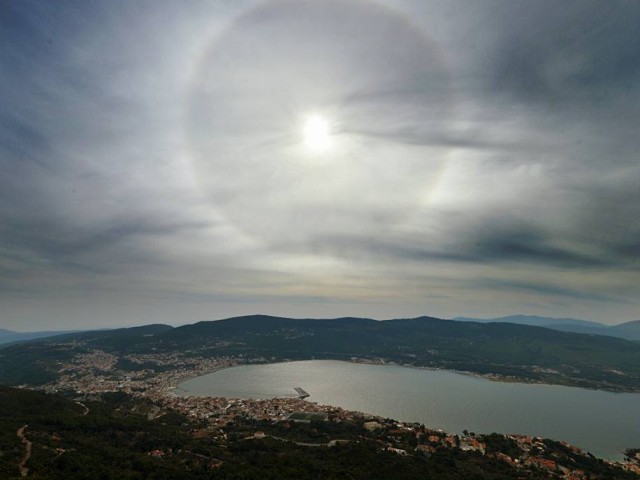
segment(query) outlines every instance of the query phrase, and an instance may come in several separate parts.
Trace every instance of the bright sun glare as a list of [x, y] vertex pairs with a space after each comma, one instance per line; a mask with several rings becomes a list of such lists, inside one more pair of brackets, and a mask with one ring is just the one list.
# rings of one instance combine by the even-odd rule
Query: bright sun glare
[[318, 152], [326, 151], [331, 145], [331, 136], [330, 125], [327, 119], [320, 115], [315, 114], [308, 117], [304, 123], [303, 134], [304, 143], [307, 148], [313, 151]]

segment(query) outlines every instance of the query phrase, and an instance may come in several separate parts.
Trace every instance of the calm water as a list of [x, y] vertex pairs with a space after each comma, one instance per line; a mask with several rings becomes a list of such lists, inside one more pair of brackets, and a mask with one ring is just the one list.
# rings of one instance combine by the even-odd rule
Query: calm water
[[244, 398], [296, 397], [293, 387], [302, 387], [311, 395], [307, 400], [374, 414], [403, 421], [424, 423], [428, 427], [458, 433], [465, 429], [480, 433], [521, 433], [567, 441], [603, 458], [622, 458], [620, 452], [626, 447], [640, 447], [640, 394], [621, 394], [559, 386], [502, 383], [445, 371], [430, 371], [395, 366], [369, 365], [325, 360], [259, 365], [238, 366], [189, 380], [181, 384], [182, 394]]

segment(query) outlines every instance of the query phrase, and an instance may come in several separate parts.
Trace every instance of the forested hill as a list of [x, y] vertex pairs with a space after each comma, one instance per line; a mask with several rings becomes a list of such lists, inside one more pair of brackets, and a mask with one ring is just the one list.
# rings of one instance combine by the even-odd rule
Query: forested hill
[[611, 336], [636, 341], [640, 341], [640, 320], [626, 322], [615, 325], [610, 325], [592, 321], [587, 321], [578, 319], [546, 317], [522, 315], [514, 315], [504, 317], [483, 319], [466, 317], [457, 317], [453, 320], [466, 321], [473, 321], [483, 323], [512, 323], [526, 325], [539, 326], [567, 332], [569, 332]]
[[516, 436], [471, 434], [462, 436], [431, 430], [420, 424], [400, 424], [390, 419], [373, 422], [375, 429], [367, 428], [362, 414], [332, 415], [325, 421], [313, 420], [309, 423], [297, 423], [289, 418], [256, 420], [253, 416], [239, 413], [220, 421], [213, 417], [206, 421], [122, 393], [105, 393], [100, 398], [73, 400], [59, 396], [0, 386], [0, 478], [10, 480], [25, 478], [55, 480], [77, 479], [220, 480], [278, 480], [291, 479], [336, 480], [341, 479], [366, 480], [413, 479], [450, 480], [479, 479], [491, 480], [560, 478], [561, 471], [566, 479], [575, 472], [580, 478], [630, 480], [640, 478], [620, 465], [607, 462], [555, 441]]
[[458, 370], [516, 380], [553, 383], [614, 390], [640, 391], [640, 344], [612, 337], [562, 332], [539, 327], [501, 323], [484, 323], [452, 321], [426, 317], [380, 321], [358, 318], [320, 319], [294, 319], [258, 315], [204, 322], [173, 328], [165, 324], [64, 336], [26, 345], [16, 345], [0, 350], [0, 382], [8, 384], [20, 383], [29, 380], [17, 375], [14, 368], [37, 364], [41, 374], [40, 381], [47, 381], [47, 357], [60, 362], [73, 356], [74, 352], [84, 349], [98, 349], [122, 355], [136, 353], [175, 353], [201, 357], [224, 356], [260, 357], [270, 361], [293, 359], [326, 358], [348, 360], [355, 358], [371, 361], [389, 361], [417, 366]]

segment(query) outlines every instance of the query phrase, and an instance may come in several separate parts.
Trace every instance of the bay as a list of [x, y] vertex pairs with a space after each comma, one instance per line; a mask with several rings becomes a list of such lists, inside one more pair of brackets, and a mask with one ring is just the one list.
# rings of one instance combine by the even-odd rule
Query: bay
[[518, 433], [567, 441], [601, 458], [621, 459], [624, 448], [640, 447], [640, 394], [603, 392], [564, 386], [497, 382], [449, 371], [434, 371], [391, 365], [375, 365], [323, 360], [313, 360], [270, 364], [237, 366], [188, 380], [180, 384], [178, 392], [184, 395], [248, 398], [296, 397], [293, 387], [303, 387], [311, 396], [306, 400], [409, 422], [420, 422], [431, 428], [456, 433], [466, 430], [481, 433]]

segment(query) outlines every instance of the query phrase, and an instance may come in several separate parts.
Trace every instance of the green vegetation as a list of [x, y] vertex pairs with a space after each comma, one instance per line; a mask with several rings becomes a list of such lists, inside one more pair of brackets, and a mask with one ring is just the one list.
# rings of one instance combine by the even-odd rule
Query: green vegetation
[[45, 342], [35, 342], [9, 346], [0, 349], [0, 383], [7, 385], [18, 385], [25, 384], [38, 385], [53, 381], [57, 378], [58, 366], [60, 362], [70, 361], [76, 354], [86, 351], [79, 346]]
[[[25, 458], [26, 447], [16, 433], [25, 424], [24, 437], [31, 445], [31, 455], [23, 466], [28, 469], [28, 478], [39, 479], [221, 479], [427, 479], [549, 479], [549, 473], [533, 468], [518, 468], [494, 456], [443, 446], [432, 449], [429, 454], [414, 449], [420, 440], [409, 430], [400, 431], [391, 423], [383, 430], [368, 432], [363, 426], [364, 420], [345, 422], [313, 421], [303, 424], [286, 421], [275, 422], [238, 418], [222, 429], [189, 420], [184, 416], [168, 411], [154, 420], [148, 420], [144, 413], [150, 404], [120, 393], [106, 395], [99, 401], [83, 401], [89, 410], [70, 399], [31, 391], [0, 387], [0, 478], [21, 479], [19, 465]], [[549, 442], [550, 446], [567, 457], [567, 463], [581, 462], [579, 467], [597, 479], [635, 479], [635, 475], [588, 456], [577, 456], [563, 445]], [[487, 437], [477, 436], [494, 452], [501, 452], [503, 445], [515, 455], [521, 453], [513, 442], [495, 434]], [[386, 448], [392, 444], [405, 452], [402, 456]], [[333, 446], [327, 446], [331, 439], [341, 439]]]
[[289, 416], [289, 420], [300, 422], [319, 422], [325, 419], [326, 415], [320, 413], [302, 412], [298, 412]]
[[[318, 358], [348, 360], [354, 357], [371, 361], [385, 360], [415, 366], [456, 370], [496, 376], [508, 380], [539, 382], [621, 391], [640, 391], [640, 344], [612, 337], [561, 332], [539, 327], [501, 323], [487, 324], [441, 320], [427, 317], [388, 321], [348, 318], [329, 320], [300, 320], [263, 316], [251, 316], [212, 322], [202, 322], [177, 328], [161, 325], [70, 335], [28, 344], [9, 347], [0, 350], [0, 383], [15, 385], [23, 383], [42, 384], [55, 379], [56, 365], [84, 349], [99, 349], [119, 355], [134, 353], [179, 353], [197, 357], [231, 356], [253, 358], [261, 357], [270, 361]], [[151, 365], [136, 365], [121, 359], [118, 366], [126, 370], [142, 369]]]

